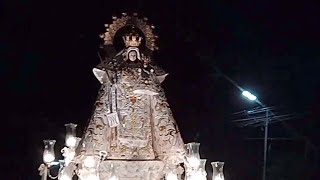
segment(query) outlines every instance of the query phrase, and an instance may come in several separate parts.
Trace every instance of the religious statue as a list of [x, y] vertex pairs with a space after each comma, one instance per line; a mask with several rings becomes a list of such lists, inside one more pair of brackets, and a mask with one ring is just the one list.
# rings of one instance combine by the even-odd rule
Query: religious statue
[[[161, 85], [167, 75], [167, 73], [155, 64], [152, 58], [152, 51], [155, 45], [150, 42], [150, 34], [148, 30], [144, 29], [136, 22], [131, 22], [128, 17], [121, 27], [128, 29], [121, 35], [125, 46], [121, 51], [117, 52], [110, 41], [117, 32], [112, 33], [111, 31], [118, 31], [121, 28], [109, 30], [104, 36], [105, 43], [103, 47], [103, 52], [101, 58], [101, 63], [93, 69], [93, 73], [101, 84], [97, 99], [95, 103], [95, 109], [80, 144], [91, 144], [87, 145], [79, 146], [78, 151], [84, 154], [92, 153], [93, 156], [106, 151], [106, 160], [159, 160], [169, 164], [177, 165], [184, 161], [185, 149], [181, 136], [166, 99], [164, 91]], [[146, 38], [145, 42], [143, 43], [144, 38]]]
[[[100, 63], [93, 70], [93, 74], [101, 84], [92, 114], [81, 138], [76, 137], [76, 124], [70, 123], [66, 125], [66, 134], [65, 147], [61, 150], [64, 160], [55, 161], [54, 145], [56, 140], [44, 140], [43, 164], [39, 168], [41, 179], [46, 180], [48, 176], [52, 179], [71, 180], [76, 175], [79, 180], [197, 180], [207, 179], [207, 174], [205, 170], [206, 159], [200, 159], [199, 149], [200, 143], [192, 142], [185, 145], [182, 139], [177, 125], [174, 119], [161, 84], [168, 74], [161, 68], [155, 64], [153, 53], [157, 48], [155, 44], [157, 37], [153, 31], [155, 27], [147, 22], [147, 18], [139, 19], [136, 14], [129, 16], [124, 12], [120, 18], [114, 16], [112, 24], [105, 24], [106, 32], [100, 36], [104, 42], [98, 53]], [[218, 169], [223, 179], [223, 162], [212, 162], [214, 172]], [[59, 173], [53, 177], [49, 170], [59, 166]]]

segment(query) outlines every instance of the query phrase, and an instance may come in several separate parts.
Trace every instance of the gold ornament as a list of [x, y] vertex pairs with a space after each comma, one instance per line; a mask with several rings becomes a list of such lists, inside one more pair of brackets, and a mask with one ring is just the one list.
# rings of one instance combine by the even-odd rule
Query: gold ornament
[[147, 18], [140, 19], [137, 14], [130, 16], [124, 13], [121, 18], [116, 17], [112, 17], [113, 21], [110, 25], [106, 24], [105, 23], [106, 32], [102, 35], [99, 36], [104, 40], [104, 45], [113, 45], [114, 37], [117, 31], [122, 28], [126, 26], [132, 26], [137, 28], [141, 30], [145, 37], [145, 44], [147, 48], [153, 51], [158, 49], [159, 48], [155, 45], [155, 41], [159, 37], [154, 34], [153, 30], [156, 26], [150, 25], [146, 22]]
[[137, 34], [130, 33], [130, 34], [123, 36], [123, 39], [126, 47], [138, 47], [141, 43], [142, 37], [138, 37], [140, 36]]

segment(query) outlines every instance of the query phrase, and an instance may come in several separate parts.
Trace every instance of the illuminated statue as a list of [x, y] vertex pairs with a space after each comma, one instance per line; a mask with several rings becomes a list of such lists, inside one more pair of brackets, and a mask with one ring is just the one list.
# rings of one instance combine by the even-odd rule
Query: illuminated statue
[[[155, 49], [154, 40], [156, 36], [151, 31], [153, 26], [148, 25], [143, 21], [135, 17], [124, 16], [120, 19], [115, 19], [114, 23], [107, 27], [107, 32], [103, 35], [104, 41], [101, 63], [93, 70], [94, 75], [100, 81], [101, 85], [95, 105], [95, 109], [90, 121], [78, 148], [78, 154], [85, 156], [91, 155], [95, 156], [99, 156], [102, 152], [106, 154], [105, 160], [118, 160], [122, 162], [129, 160], [162, 162], [165, 167], [176, 167], [179, 163], [183, 163], [185, 154], [185, 148], [176, 123], [173, 117], [165, 96], [164, 90], [162, 89], [161, 84], [167, 75], [164, 71], [153, 63], [152, 56], [152, 51]], [[117, 53], [113, 44], [115, 34], [122, 31], [121, 34], [125, 47]]]
[[[64, 160], [55, 160], [54, 147], [56, 140], [44, 140], [43, 162], [38, 169], [42, 180], [47, 180], [47, 178], [62, 180], [71, 180], [75, 175], [80, 180], [200, 180], [208, 179], [205, 169], [206, 159], [201, 159], [199, 152], [200, 143], [192, 142], [184, 145], [183, 141], [166, 99], [164, 91], [160, 85], [168, 74], [153, 62], [153, 51], [157, 49], [155, 45], [156, 36], [153, 32], [154, 26], [148, 24], [146, 18], [141, 19], [135, 14], [128, 16], [124, 12], [121, 18], [113, 17], [113, 23], [105, 26], [107, 31], [100, 36], [105, 41], [98, 54], [101, 62], [97, 67], [93, 68], [93, 74], [101, 84], [95, 104], [93, 113], [81, 139], [76, 136], [76, 124], [70, 123], [66, 124], [65, 147], [61, 150]], [[224, 180], [223, 169], [224, 162], [212, 162], [213, 172], [212, 180]], [[50, 170], [59, 166], [59, 172], [53, 176]], [[123, 41], [123, 48], [120, 43], [117, 39]]]

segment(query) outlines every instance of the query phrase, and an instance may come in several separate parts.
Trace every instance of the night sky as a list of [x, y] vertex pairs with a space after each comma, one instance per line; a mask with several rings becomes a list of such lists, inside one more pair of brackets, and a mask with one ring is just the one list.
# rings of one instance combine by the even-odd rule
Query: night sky
[[[1, 118], [3, 133], [1, 147], [2, 171], [7, 180], [34, 180], [39, 178], [37, 168], [42, 162], [43, 139], [57, 139], [56, 156], [64, 144], [64, 124], [71, 122], [79, 124], [79, 137], [91, 114], [94, 102], [100, 85], [92, 73], [92, 68], [99, 63], [97, 53], [100, 43], [99, 34], [104, 32], [104, 24], [112, 22], [112, 15], [120, 16], [122, 12], [138, 12], [142, 17], [146, 16], [156, 28], [160, 50], [155, 54], [156, 62], [170, 74], [163, 84], [168, 100], [185, 142], [197, 141], [201, 143], [201, 156], [210, 162], [216, 160], [226, 161], [225, 167], [227, 180], [250, 180], [260, 179], [262, 168], [262, 141], [247, 141], [246, 137], [263, 137], [261, 129], [240, 128], [230, 121], [236, 118], [231, 113], [259, 106], [242, 97], [241, 92], [213, 69], [217, 67], [241, 86], [255, 93], [262, 102], [268, 106], [275, 106], [278, 113], [290, 113], [303, 114], [286, 123], [292, 128], [285, 128], [281, 123], [271, 126], [270, 137], [306, 137], [317, 147], [311, 152], [317, 152], [319, 132], [320, 81], [319, 70], [320, 65], [319, 4], [314, 1], [278, 1], [268, 0], [254, 1], [250, 0], [228, 1], [175, 1], [171, 0], [155, 1], [101, 1], [73, 1], [8, 0], [0, 2], [0, 67], [2, 114]], [[271, 161], [276, 160], [284, 154], [296, 153], [299, 157], [304, 155], [304, 141], [297, 140], [288, 142], [272, 142], [269, 148]], [[310, 161], [320, 164], [310, 155]]]

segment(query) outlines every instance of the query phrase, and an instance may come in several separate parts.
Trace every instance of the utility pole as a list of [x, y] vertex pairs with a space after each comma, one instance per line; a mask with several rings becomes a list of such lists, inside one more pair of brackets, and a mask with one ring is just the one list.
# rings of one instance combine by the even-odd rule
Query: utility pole
[[267, 179], [266, 178], [266, 173], [267, 159], [267, 155], [268, 139], [268, 128], [269, 122], [269, 118], [268, 116], [269, 112], [267, 109], [266, 114], [265, 126], [264, 143], [264, 157], [263, 172], [263, 180]]
[[[255, 127], [260, 126], [260, 124], [258, 123], [264, 122], [265, 129], [264, 148], [264, 157], [263, 176], [263, 180], [267, 179], [266, 178], [267, 155], [268, 137], [268, 130], [269, 130], [268, 126], [272, 123], [277, 122], [281, 122], [284, 128], [291, 131], [292, 132], [297, 136], [302, 137], [307, 141], [312, 148], [316, 154], [317, 158], [318, 156], [317, 149], [315, 145], [309, 140], [309, 138], [300, 134], [292, 127], [285, 122], [285, 120], [290, 119], [292, 119], [292, 117], [285, 117], [290, 115], [279, 116], [275, 115], [275, 113], [269, 109], [269, 110], [266, 111], [265, 121], [261, 121], [261, 117], [260, 120], [256, 120], [253, 122], [249, 122], [248, 125], [252, 124], [256, 124]], [[218, 67], [214, 67], [214, 69], [218, 75], [222, 76], [225, 79], [229, 82], [240, 91], [242, 92], [242, 94], [250, 100], [255, 102], [260, 105], [261, 109], [266, 108], [268, 107], [263, 103], [255, 96], [249, 92], [247, 91], [239, 85], [232, 79], [222, 72]], [[256, 122], [257, 123], [259, 124], [257, 126]], [[273, 119], [275, 120], [270, 120]]]
[[[266, 180], [266, 176], [268, 157], [268, 149], [269, 131], [269, 125], [277, 122], [281, 122], [287, 120], [295, 118], [294, 114], [276, 115], [274, 113], [270, 114], [271, 110], [275, 107], [259, 107], [249, 110], [241, 111], [233, 114], [242, 114], [248, 116], [252, 116], [250, 117], [234, 120], [233, 122], [238, 124], [241, 127], [256, 127], [254, 128], [260, 127], [264, 127], [264, 138], [250, 138], [253, 139], [263, 139], [264, 141], [263, 162], [263, 167], [262, 180]], [[277, 138], [275, 139], [279, 139], [281, 138]]]

